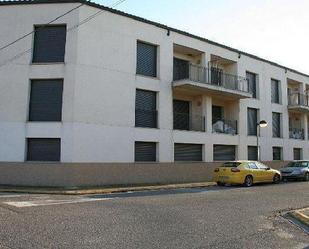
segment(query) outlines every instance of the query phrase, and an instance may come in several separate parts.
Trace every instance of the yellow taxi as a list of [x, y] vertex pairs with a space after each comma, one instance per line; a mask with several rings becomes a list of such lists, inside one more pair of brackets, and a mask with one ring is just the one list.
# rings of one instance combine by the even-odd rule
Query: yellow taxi
[[220, 187], [226, 184], [242, 184], [247, 187], [249, 187], [256, 183], [261, 183], [268, 182], [279, 183], [281, 179], [281, 175], [280, 171], [271, 168], [259, 162], [255, 161], [233, 161], [224, 163], [219, 167], [215, 168], [213, 177], [213, 181], [217, 183]]

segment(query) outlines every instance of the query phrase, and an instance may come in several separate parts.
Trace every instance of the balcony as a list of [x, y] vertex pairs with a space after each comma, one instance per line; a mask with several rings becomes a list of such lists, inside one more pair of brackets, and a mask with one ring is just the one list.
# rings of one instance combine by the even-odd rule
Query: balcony
[[174, 112], [173, 116], [174, 118], [173, 123], [173, 127], [176, 131], [177, 130], [198, 131], [205, 132], [205, 118], [204, 116], [196, 115], [190, 115], [186, 113], [176, 113]]
[[246, 78], [238, 76], [225, 73], [221, 70], [216, 68], [208, 68], [187, 63], [182, 65], [174, 65], [174, 76], [173, 87], [191, 91], [204, 92], [211, 93], [211, 94], [229, 97], [230, 99], [234, 99], [251, 98], [253, 94], [249, 93], [248, 82]]
[[289, 138], [294, 139], [304, 140], [305, 136], [304, 131], [304, 129], [294, 128], [290, 128], [289, 131]]
[[305, 94], [298, 93], [288, 94], [288, 109], [293, 111], [300, 112], [309, 112], [309, 96]]
[[213, 121], [212, 128], [213, 133], [217, 133], [226, 134], [235, 135], [238, 133], [237, 126], [237, 120], [229, 120], [219, 119], [221, 120], [217, 120]]

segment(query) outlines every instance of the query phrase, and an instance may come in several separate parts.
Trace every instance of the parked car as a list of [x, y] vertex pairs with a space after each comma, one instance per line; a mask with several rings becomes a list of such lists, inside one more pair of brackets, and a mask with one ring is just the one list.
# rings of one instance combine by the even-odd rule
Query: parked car
[[271, 168], [259, 162], [253, 161], [232, 161], [230, 162], [225, 162], [219, 167], [214, 170], [213, 181], [217, 183], [220, 186], [227, 184], [242, 184], [247, 187], [249, 187], [256, 183], [261, 183], [268, 182], [279, 183], [281, 179], [281, 175], [280, 171]]
[[305, 181], [309, 181], [309, 161], [292, 161], [282, 168], [280, 170], [282, 177], [283, 180], [292, 179], [301, 179]]

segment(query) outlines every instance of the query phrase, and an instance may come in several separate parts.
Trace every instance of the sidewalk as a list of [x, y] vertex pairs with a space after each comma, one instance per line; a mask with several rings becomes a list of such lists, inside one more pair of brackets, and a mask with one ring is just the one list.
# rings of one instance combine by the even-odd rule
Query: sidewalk
[[170, 189], [189, 188], [203, 188], [217, 185], [213, 182], [203, 182], [201, 183], [194, 183], [176, 184], [160, 185], [138, 186], [131, 186], [113, 187], [109, 187], [83, 188], [69, 189], [61, 188], [27, 187], [2, 186], [0, 186], [0, 192], [28, 193], [31, 194], [47, 194], [70, 195], [74, 195], [97, 194], [103, 194], [123, 192], [134, 191], [141, 191], [164, 190]]

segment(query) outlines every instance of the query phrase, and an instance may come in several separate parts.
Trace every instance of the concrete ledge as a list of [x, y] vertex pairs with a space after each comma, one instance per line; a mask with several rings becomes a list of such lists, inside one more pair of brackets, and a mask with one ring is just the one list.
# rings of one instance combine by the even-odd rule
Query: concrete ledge
[[96, 194], [102, 194], [115, 193], [132, 191], [136, 192], [137, 191], [141, 191], [164, 190], [170, 189], [189, 188], [203, 188], [217, 185], [213, 182], [205, 182], [203, 183], [199, 183], [177, 184], [159, 185], [147, 186], [136, 186], [118, 187], [94, 188], [74, 189], [52, 188], [33, 188], [8, 186], [4, 187], [4, 186], [0, 187], [0, 192], [28, 193], [35, 194], [50, 194], [69, 195], [73, 195]]
[[[133, 186], [177, 184], [190, 183], [210, 182], [215, 168], [222, 164], [222, 162], [174, 163], [52, 163], [4, 162], [0, 162], [0, 185], [13, 186], [33, 187], [72, 188], [76, 187], [81, 188], [95, 188], [105, 186]], [[266, 163], [269, 167], [278, 168], [287, 163], [282, 161]]]
[[309, 229], [309, 208], [307, 208], [303, 209], [294, 211], [288, 213], [291, 217], [295, 219], [307, 227], [308, 231]]

